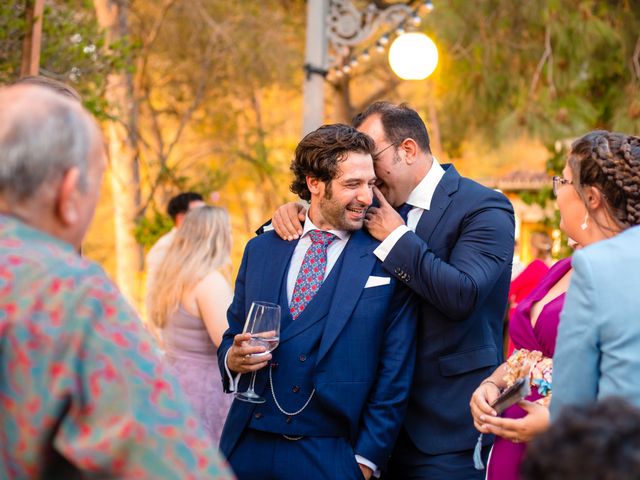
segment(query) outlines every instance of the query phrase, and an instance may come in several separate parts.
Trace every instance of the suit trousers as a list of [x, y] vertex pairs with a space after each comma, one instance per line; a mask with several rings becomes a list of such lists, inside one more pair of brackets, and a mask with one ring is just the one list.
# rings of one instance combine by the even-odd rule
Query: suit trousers
[[345, 437], [319, 437], [305, 436], [297, 440], [291, 440], [280, 434], [247, 429], [242, 435], [228, 460], [239, 480], [362, 480], [363, 476], [357, 463], [351, 446]]
[[[486, 470], [476, 470], [473, 461], [473, 449], [435, 455], [427, 454], [419, 450], [409, 436], [404, 428], [402, 428], [388, 466], [388, 470], [383, 476], [382, 480], [483, 480], [486, 475]], [[482, 448], [482, 458], [485, 465], [487, 465], [491, 444]]]

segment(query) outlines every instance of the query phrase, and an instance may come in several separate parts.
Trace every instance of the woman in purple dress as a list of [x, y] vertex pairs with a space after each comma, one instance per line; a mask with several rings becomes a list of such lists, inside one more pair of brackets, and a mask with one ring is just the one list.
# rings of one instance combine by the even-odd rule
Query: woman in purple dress
[[[519, 478], [519, 467], [526, 448], [526, 442], [547, 429], [549, 418], [548, 403], [551, 386], [551, 359], [554, 354], [558, 324], [571, 272], [570, 259], [565, 259], [555, 264], [534, 291], [518, 305], [509, 330], [517, 351], [475, 390], [469, 403], [476, 428], [484, 434], [496, 434], [496, 440], [490, 456], [487, 479], [513, 480]], [[616, 219], [625, 216], [627, 201], [625, 188], [633, 187], [635, 167], [629, 152], [629, 136], [603, 131], [593, 131], [573, 142], [562, 176], [553, 177], [553, 187], [561, 217], [560, 228], [580, 246], [584, 247], [617, 234], [624, 228]], [[530, 378], [532, 393], [526, 400], [509, 408], [499, 417], [490, 405], [502, 390], [517, 378], [525, 375]]]
[[[548, 421], [547, 390], [549, 378], [545, 378], [545, 371], [553, 356], [559, 319], [571, 273], [570, 259], [566, 258], [556, 263], [533, 291], [517, 306], [509, 325], [510, 335], [516, 349], [513, 356], [480, 385], [473, 396], [496, 396], [501, 390], [518, 377], [529, 374], [530, 369], [531, 393], [526, 399], [529, 403], [510, 406], [501, 417], [511, 419], [519, 419], [527, 417], [520, 426], [532, 435], [546, 428]], [[525, 433], [519, 433], [520, 437], [512, 438], [497, 436], [492, 449], [488, 466], [487, 478], [504, 480], [517, 479], [520, 464], [526, 448], [526, 443], [531, 437]], [[474, 414], [474, 422], [482, 433], [500, 433], [497, 427], [483, 423], [491, 420]], [[472, 413], [476, 399], [472, 397]]]
[[217, 363], [217, 348], [227, 327], [226, 311], [233, 297], [231, 288], [219, 269], [228, 263], [231, 241], [229, 218], [226, 210], [204, 205], [189, 212], [173, 240], [159, 269], [154, 289], [150, 296], [150, 321], [160, 337], [166, 360], [179, 382], [191, 405], [202, 421], [203, 425], [217, 445], [232, 400], [231, 396], [224, 393]]

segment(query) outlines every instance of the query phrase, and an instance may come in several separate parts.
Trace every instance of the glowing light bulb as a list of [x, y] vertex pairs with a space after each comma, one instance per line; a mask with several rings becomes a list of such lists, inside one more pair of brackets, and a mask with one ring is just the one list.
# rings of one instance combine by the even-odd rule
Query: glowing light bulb
[[438, 51], [434, 42], [427, 36], [421, 33], [407, 33], [396, 38], [392, 44], [389, 51], [389, 62], [392, 69], [397, 76], [406, 80], [423, 80], [433, 73], [438, 63]]

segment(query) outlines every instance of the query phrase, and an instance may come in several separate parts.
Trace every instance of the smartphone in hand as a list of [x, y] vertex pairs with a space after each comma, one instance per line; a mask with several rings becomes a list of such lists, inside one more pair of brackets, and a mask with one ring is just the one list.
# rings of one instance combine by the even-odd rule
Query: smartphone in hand
[[525, 398], [529, 395], [531, 391], [528, 377], [520, 377], [515, 381], [513, 385], [504, 390], [496, 400], [490, 406], [496, 411], [497, 415], [501, 415], [507, 408]]

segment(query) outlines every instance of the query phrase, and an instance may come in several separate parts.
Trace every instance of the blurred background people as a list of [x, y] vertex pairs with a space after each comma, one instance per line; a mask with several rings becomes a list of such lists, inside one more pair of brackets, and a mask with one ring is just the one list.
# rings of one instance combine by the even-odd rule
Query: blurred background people
[[[556, 338], [560, 316], [572, 272], [570, 260], [566, 259], [555, 264], [535, 289], [517, 305], [510, 327], [510, 333], [517, 351], [476, 389], [470, 403], [475, 426], [479, 431], [498, 435], [492, 451], [488, 468], [488, 478], [508, 480], [518, 478], [518, 469], [528, 441], [549, 426], [548, 397], [551, 390], [551, 360], [556, 350]], [[636, 137], [596, 130], [587, 134], [573, 142], [562, 177], [554, 177], [553, 184], [561, 217], [560, 228], [582, 248], [615, 235], [632, 225], [640, 223], [635, 207], [640, 184], [637, 173], [640, 157]], [[524, 374], [530, 377], [532, 392], [526, 401], [508, 408], [500, 418], [490, 406], [504, 388]], [[558, 348], [565, 349], [565, 363], [581, 369], [585, 362], [593, 367], [597, 359], [576, 354], [577, 343], [588, 342], [583, 334], [589, 327], [582, 322], [575, 329], [571, 340], [566, 333], [558, 342]], [[596, 368], [588, 368], [570, 375], [554, 373], [554, 397], [551, 403], [555, 408], [557, 391], [567, 390], [566, 383], [577, 384], [584, 381], [587, 374], [595, 375]], [[592, 308], [586, 315], [593, 319], [593, 326], [601, 320]], [[626, 274], [632, 266], [622, 271], [621, 279], [629, 279]], [[630, 257], [620, 256], [621, 263], [628, 262]], [[626, 280], [631, 287], [637, 284], [637, 280]], [[633, 347], [636, 351], [640, 346], [639, 340]], [[619, 321], [618, 327], [624, 329], [624, 325]], [[609, 304], [604, 304], [602, 308], [613, 307]], [[636, 335], [640, 338], [640, 327]], [[614, 310], [626, 307], [616, 306]]]
[[132, 309], [98, 265], [76, 254], [93, 216], [106, 160], [102, 137], [96, 124], [77, 102], [45, 88], [30, 85], [16, 85], [0, 90], [0, 405], [0, 479], [71, 478], [232, 478], [171, 377], [150, 348], [151, 341]]
[[558, 347], [554, 358], [557, 387], [552, 404], [552, 414], [554, 418], [565, 406], [588, 403], [613, 395], [621, 396], [640, 406], [640, 314], [640, 229], [632, 226], [640, 224], [640, 137], [597, 131], [586, 137], [577, 147], [579, 153], [571, 164], [570, 179], [573, 183], [574, 191], [563, 192], [576, 210], [576, 215], [583, 216], [582, 225], [574, 227], [584, 236], [596, 240], [613, 236], [622, 230], [627, 231], [610, 239], [585, 248], [575, 254], [575, 274], [569, 290], [558, 334]]
[[146, 276], [146, 302], [147, 314], [150, 310], [150, 298], [153, 293], [154, 283], [157, 276], [157, 271], [165, 256], [169, 247], [171, 244], [187, 213], [190, 209], [200, 207], [205, 205], [203, 198], [200, 194], [193, 192], [183, 192], [170, 199], [167, 208], [167, 212], [175, 225], [172, 229], [156, 241], [147, 254], [145, 260], [147, 273]]
[[611, 397], [594, 404], [584, 405], [564, 410], [547, 431], [532, 441], [522, 465], [521, 474], [522, 480], [634, 480], [639, 477], [640, 467], [640, 411], [623, 399]]
[[228, 327], [226, 312], [233, 298], [233, 291], [219, 269], [229, 262], [231, 244], [230, 221], [225, 209], [204, 205], [189, 212], [174, 237], [157, 272], [157, 279], [150, 301], [150, 317], [152, 328], [156, 328], [164, 348], [166, 360], [177, 377], [192, 406], [198, 414], [211, 437], [217, 444], [232, 398], [223, 392], [221, 379], [217, 363], [217, 350], [224, 332]]

